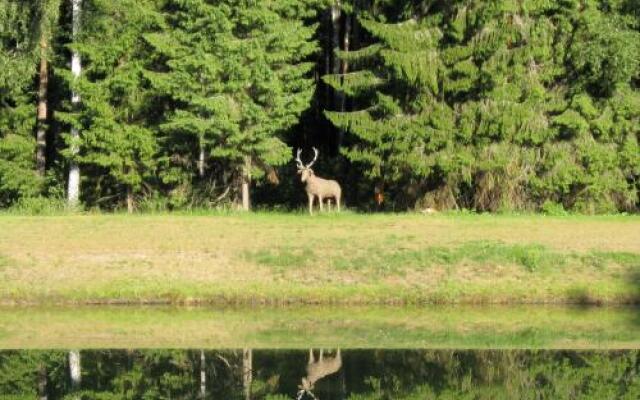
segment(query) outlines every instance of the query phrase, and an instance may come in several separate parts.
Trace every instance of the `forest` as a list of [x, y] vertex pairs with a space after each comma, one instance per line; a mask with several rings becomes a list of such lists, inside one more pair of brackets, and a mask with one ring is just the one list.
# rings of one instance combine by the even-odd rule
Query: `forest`
[[299, 147], [310, 161], [313, 147], [320, 149], [316, 174], [340, 181], [347, 207], [362, 210], [410, 210], [414, 209], [599, 213], [638, 212], [640, 205], [640, 1], [632, 0], [119, 0], [0, 0], [0, 208], [70, 207], [91, 210], [142, 211], [221, 208], [296, 209], [304, 204], [304, 191], [293, 160]]

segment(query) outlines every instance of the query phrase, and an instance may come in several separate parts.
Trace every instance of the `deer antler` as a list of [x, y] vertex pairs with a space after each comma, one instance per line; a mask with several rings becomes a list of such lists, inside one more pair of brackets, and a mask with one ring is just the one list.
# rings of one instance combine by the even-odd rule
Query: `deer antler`
[[304, 167], [304, 163], [302, 162], [300, 156], [301, 158], [302, 149], [298, 149], [297, 152], [296, 159], [295, 159], [298, 169], [303, 169]]
[[311, 166], [313, 166], [317, 160], [319, 155], [319, 150], [318, 152], [317, 148], [313, 147], [314, 155], [315, 153], [314, 158], [306, 167], [307, 168], [311, 168]]

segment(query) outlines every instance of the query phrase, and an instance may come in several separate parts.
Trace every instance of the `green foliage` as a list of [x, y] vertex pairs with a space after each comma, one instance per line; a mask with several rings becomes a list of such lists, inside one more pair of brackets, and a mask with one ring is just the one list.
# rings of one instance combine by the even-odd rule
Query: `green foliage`
[[[134, 200], [148, 208], [217, 207], [238, 198], [240, 183], [249, 179], [268, 198], [289, 198], [297, 188], [291, 183], [277, 190], [263, 182], [278, 183], [278, 174], [293, 175], [283, 166], [291, 161], [291, 147], [321, 147], [322, 155], [318, 173], [325, 174], [323, 162], [332, 163], [331, 173], [345, 184], [345, 195], [364, 207], [373, 187], [384, 192], [388, 209], [432, 208], [486, 211], [539, 211], [547, 204], [558, 204], [570, 212], [603, 213], [637, 211], [640, 204], [640, 27], [636, 0], [570, 1], [525, 0], [404, 2], [386, 1], [342, 1], [337, 30], [323, 15], [337, 3], [326, 0], [281, 0], [262, 2], [243, 0], [83, 0], [79, 35], [72, 39], [70, 3], [59, 0], [0, 0], [0, 207], [9, 207], [21, 198], [34, 198], [63, 188], [69, 162], [80, 163], [82, 174], [82, 200], [87, 206], [114, 209]], [[35, 172], [36, 105], [39, 86], [38, 63], [43, 56], [49, 61], [47, 121], [38, 125], [46, 130], [46, 180]], [[84, 70], [77, 82], [68, 71], [71, 50], [80, 53]], [[79, 94], [82, 102], [76, 109], [69, 104], [72, 91]], [[74, 144], [68, 133], [73, 125], [82, 133]], [[347, 165], [330, 157], [336, 154], [345, 156]], [[320, 76], [337, 68], [346, 73]], [[327, 129], [323, 113], [335, 129]]]
[[[614, 399], [636, 399], [640, 392], [638, 377], [638, 351], [559, 351], [515, 350], [342, 350], [342, 380], [335, 375], [321, 378], [313, 391], [318, 397], [326, 393], [341, 393], [348, 400], [371, 400], [396, 399], [407, 400], [490, 399]], [[48, 397], [89, 400], [199, 398], [200, 352], [188, 350], [89, 350], [82, 352], [83, 381], [81, 390], [72, 391], [68, 383], [68, 375], [64, 372], [66, 365], [64, 352], [50, 351], [43, 352], [13, 351], [0, 353], [0, 392], [3, 398], [17, 399], [36, 398], [35, 382], [40, 367], [47, 367]], [[306, 365], [306, 351], [288, 351], [254, 350], [251, 391], [253, 397], [275, 400], [290, 398], [295, 394]], [[238, 351], [205, 351], [207, 395], [227, 399], [244, 399], [241, 379], [242, 359]]]
[[[75, 157], [82, 167], [99, 175], [86, 180], [84, 187], [85, 197], [94, 201], [103, 197], [121, 198], [126, 191], [139, 192], [144, 182], [154, 176], [155, 159], [157, 145], [153, 132], [149, 128], [150, 101], [143, 76], [143, 69], [149, 54], [141, 37], [144, 32], [156, 28], [162, 24], [161, 18], [154, 10], [155, 2], [126, 0], [115, 2], [103, 0], [95, 0], [86, 3], [83, 15], [83, 30], [80, 38], [73, 46], [81, 55], [84, 64], [82, 78], [74, 83], [70, 74], [66, 74], [69, 85], [73, 86], [82, 99], [80, 110], [57, 114], [62, 120], [81, 129], [80, 153]], [[112, 38], [105, 42], [104, 37]]]
[[25, 2], [18, 2], [3, 0], [0, 4], [0, 207], [7, 206], [20, 197], [38, 195], [42, 182], [35, 172], [35, 139], [32, 134], [35, 126], [35, 102], [31, 86], [31, 81], [35, 74], [34, 38], [31, 32], [31, 20], [34, 16], [35, 8], [30, 6]]
[[199, 0], [191, 2], [168, 2], [166, 18], [170, 28], [164, 32], [145, 35], [147, 42], [153, 47], [155, 57], [163, 61], [145, 73], [159, 99], [167, 96], [171, 99], [170, 111], [160, 126], [160, 139], [164, 144], [161, 177], [165, 183], [175, 185], [189, 185], [198, 168], [202, 179], [211, 166], [226, 165], [227, 173], [237, 176], [248, 175], [261, 180], [272, 168], [290, 161], [291, 153], [284, 141], [286, 133], [296, 124], [301, 113], [309, 107], [314, 88], [310, 73], [314, 65], [306, 61], [318, 48], [313, 39], [316, 27], [305, 23], [303, 19], [314, 16], [311, 2], [282, 1], [278, 2], [214, 2]]
[[23, 215], [59, 215], [68, 210], [65, 199], [60, 198], [39, 196], [37, 197], [20, 197], [8, 210], [8, 212]]
[[326, 112], [333, 125], [352, 134], [352, 145], [342, 153], [364, 172], [365, 177], [390, 194], [389, 205], [447, 208], [472, 208], [484, 211], [515, 210], [535, 210], [550, 202], [584, 213], [604, 213], [637, 209], [639, 202], [637, 164], [640, 109], [637, 102], [640, 55], [637, 23], [619, 2], [608, 3], [588, 2], [582, 8], [571, 2], [554, 4], [542, 1], [517, 2], [505, 1], [477, 3], [469, 2], [445, 3], [421, 15], [419, 4], [413, 11], [414, 18], [403, 21], [408, 10], [370, 9], [361, 11], [361, 26], [375, 39], [353, 53], [339, 52], [339, 56], [360, 68], [346, 76], [327, 76], [323, 81], [353, 98], [356, 112]]

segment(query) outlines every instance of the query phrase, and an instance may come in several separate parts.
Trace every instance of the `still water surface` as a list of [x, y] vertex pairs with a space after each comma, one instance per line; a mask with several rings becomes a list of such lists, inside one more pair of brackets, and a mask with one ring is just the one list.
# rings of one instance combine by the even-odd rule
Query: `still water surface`
[[[62, 351], [0, 351], [0, 399], [199, 399], [339, 399], [363, 400], [388, 399], [620, 399], [637, 400], [640, 396], [640, 352], [636, 350], [619, 351], [467, 350], [324, 350], [321, 359], [320, 350], [97, 350], [79, 351], [80, 358], [69, 357], [73, 353]], [[75, 368], [80, 374], [74, 377], [70, 370]]]
[[511, 399], [640, 399], [640, 309], [634, 308], [506, 307], [340, 308], [264, 308], [66, 307], [42, 308], [0, 307], [0, 400], [48, 399], [122, 400], [189, 399], [320, 399], [379, 400], [466, 399], [470, 400]]

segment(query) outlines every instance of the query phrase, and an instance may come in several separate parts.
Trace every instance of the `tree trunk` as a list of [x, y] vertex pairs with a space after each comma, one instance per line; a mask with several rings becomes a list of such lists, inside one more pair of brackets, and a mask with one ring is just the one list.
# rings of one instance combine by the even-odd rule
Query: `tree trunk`
[[[68, 203], [71, 208], [77, 207], [79, 198], [80, 186], [80, 170], [76, 160], [72, 159], [69, 170], [68, 189]], [[82, 0], [71, 0], [72, 4], [72, 37], [74, 41], [77, 40], [80, 27]], [[71, 64], [72, 74], [75, 80], [80, 77], [82, 70], [81, 58], [78, 52], [74, 51], [72, 54]], [[79, 132], [76, 127], [72, 127], [71, 132], [71, 152], [73, 158], [79, 151], [78, 145], [79, 137]], [[77, 108], [80, 102], [80, 95], [73, 91], [71, 101], [73, 109]]]
[[251, 394], [252, 374], [253, 370], [252, 361], [253, 363], [252, 356], [252, 349], [243, 349], [243, 362], [242, 366], [243, 372], [243, 385], [245, 400], [251, 400]]
[[135, 204], [132, 186], [131, 185], [127, 185], [127, 209], [129, 214], [133, 213], [135, 209]]
[[[350, 52], [350, 37], [352, 29], [352, 21], [353, 15], [347, 15], [345, 18], [345, 27], [343, 41], [343, 52]], [[347, 74], [349, 71], [349, 63], [345, 60], [341, 60], [341, 74]], [[341, 99], [342, 101], [340, 110], [343, 112], [345, 111], [345, 96], [343, 95]]]
[[205, 355], [204, 350], [200, 350], [200, 394], [202, 399], [206, 399], [206, 359]]
[[47, 389], [47, 371], [45, 363], [41, 363], [39, 367], [38, 376], [38, 396], [39, 400], [48, 400]]
[[242, 211], [250, 211], [251, 207], [250, 200], [250, 193], [251, 171], [251, 161], [250, 157], [245, 157], [245, 162], [243, 167], [242, 176], [242, 189], [241, 187], [242, 195]]
[[332, 55], [333, 62], [332, 65], [332, 73], [336, 74], [340, 73], [340, 63], [338, 57], [336, 56], [336, 52], [340, 47], [340, 28], [341, 10], [341, 6], [339, 0], [335, 0], [331, 7], [332, 38], [331, 47], [333, 52]]
[[205, 151], [204, 146], [201, 142], [199, 145], [199, 150], [198, 169], [199, 177], [202, 178], [204, 177], [205, 169]]
[[46, 32], [43, 30], [41, 34], [40, 43], [40, 62], [39, 79], [38, 102], [37, 110], [36, 157], [37, 172], [41, 176], [45, 176], [46, 164], [46, 126], [48, 110], [47, 106], [48, 84], [48, 70], [47, 49], [48, 45], [47, 41]]
[[72, 390], [75, 391], [79, 390], [81, 385], [81, 363], [80, 352], [77, 350], [73, 350], [69, 352], [69, 364]]
[[[342, 50], [345, 52], [349, 52], [350, 48], [350, 38], [352, 27], [352, 22], [353, 14], [351, 15], [346, 15], [344, 19], [345, 20], [343, 41], [342, 46]], [[341, 112], [345, 112], [346, 104], [346, 97], [344, 92], [338, 91], [337, 93], [337, 97], [339, 104], [339, 109]], [[344, 75], [348, 73], [349, 69], [348, 61], [344, 60], [340, 60], [341, 65], [340, 72], [343, 76], [341, 78], [341, 83], [344, 79]], [[344, 129], [339, 129], [338, 140], [338, 151], [342, 146], [344, 139]]]

